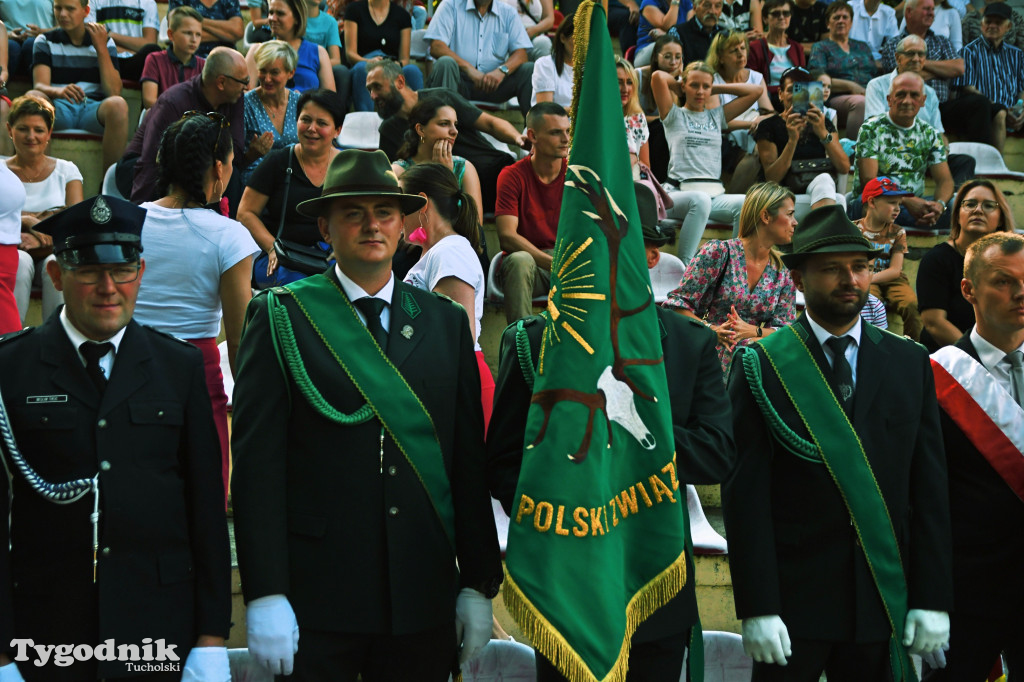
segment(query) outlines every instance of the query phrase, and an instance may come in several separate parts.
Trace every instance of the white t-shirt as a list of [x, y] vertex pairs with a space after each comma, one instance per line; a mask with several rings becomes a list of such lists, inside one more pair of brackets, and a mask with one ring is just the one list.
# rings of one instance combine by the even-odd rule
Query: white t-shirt
[[[159, 30], [160, 18], [155, 0], [90, 0], [91, 9], [90, 20], [101, 23], [111, 32], [131, 37], [139, 38], [143, 37], [143, 28], [150, 28]], [[133, 51], [120, 51], [118, 57], [132, 57]]]
[[256, 255], [260, 250], [247, 229], [240, 223], [203, 208], [171, 209], [149, 202], [141, 204], [147, 211], [142, 233], [143, 257], [146, 263], [134, 315], [134, 320], [183, 339], [212, 338], [219, 334], [221, 315], [220, 280], [223, 273], [247, 257]]
[[790, 46], [774, 46], [769, 44], [768, 46], [774, 56], [769, 65], [770, 85], [778, 85], [781, 79], [783, 73], [794, 65], [788, 53]]
[[473, 287], [474, 291], [474, 311], [476, 335], [475, 350], [481, 350], [479, 339], [483, 311], [484, 275], [479, 259], [468, 240], [460, 235], [451, 235], [442, 239], [429, 249], [407, 273], [404, 282], [423, 290], [432, 291], [439, 281], [447, 277], [455, 277]]
[[43, 180], [36, 182], [23, 182], [26, 195], [24, 211], [36, 213], [59, 207], [64, 207], [66, 203], [66, 185], [70, 182], [75, 180], [82, 181], [83, 177], [74, 163], [57, 157], [54, 170]]
[[853, 19], [849, 37], [867, 43], [871, 48], [873, 59], [880, 60], [880, 48], [885, 39], [896, 36], [900, 30], [898, 26], [894, 9], [881, 2], [873, 15], [867, 13], [863, 0], [854, 0], [850, 3], [853, 8]]
[[530, 13], [525, 13], [517, 0], [500, 0], [515, 9], [519, 15], [524, 27], [530, 27], [536, 25], [536, 20], [541, 18], [543, 10], [541, 0], [529, 0], [524, 2]]
[[6, 163], [0, 163], [0, 244], [9, 245], [20, 245], [21, 223], [21, 214], [25, 203], [26, 193], [21, 180], [8, 168]]
[[674, 106], [663, 121], [670, 152], [669, 170], [668, 175], [675, 182], [693, 179], [703, 179], [712, 180], [721, 178], [721, 159], [722, 135], [727, 123], [721, 106], [702, 112], [692, 112], [682, 107]]
[[[759, 72], [752, 69], [747, 69], [748, 73], [747, 84], [760, 85], [764, 83], [763, 75]], [[730, 102], [736, 99], [736, 95], [722, 93], [718, 95], [720, 103], [723, 107]], [[715, 73], [713, 77], [713, 83], [720, 85], [726, 84], [721, 74]], [[758, 111], [758, 103], [756, 99], [746, 111], [752, 111], [756, 114]]]
[[573, 66], [564, 63], [561, 76], [557, 75], [553, 57], [548, 55], [540, 58], [535, 62], [532, 78], [532, 85], [531, 106], [535, 104], [537, 100], [536, 96], [537, 92], [554, 92], [553, 101], [567, 108], [571, 105], [573, 90]]

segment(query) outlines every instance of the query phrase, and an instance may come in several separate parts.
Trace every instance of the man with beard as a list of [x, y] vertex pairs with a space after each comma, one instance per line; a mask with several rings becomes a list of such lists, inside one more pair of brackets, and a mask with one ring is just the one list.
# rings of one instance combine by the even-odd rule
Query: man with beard
[[[837, 205], [812, 210], [795, 233], [792, 254], [782, 256], [806, 302], [806, 312], [793, 324], [744, 348], [732, 365], [729, 385], [738, 458], [732, 477], [722, 487], [737, 616], [741, 619], [745, 651], [755, 660], [752, 680], [816, 681], [824, 670], [830, 682], [906, 679], [912, 652], [930, 659], [948, 642], [952, 594], [951, 545], [947, 480], [933, 377], [924, 348], [861, 321], [859, 314], [867, 298], [871, 275], [870, 260], [878, 254]], [[887, 380], [895, 370], [899, 381]]]
[[459, 132], [452, 149], [452, 154], [461, 156], [474, 163], [480, 179], [484, 212], [493, 212], [495, 203], [497, 178], [503, 168], [516, 160], [510, 152], [497, 149], [481, 133], [486, 133], [502, 142], [526, 148], [528, 144], [526, 135], [516, 130], [509, 122], [481, 111], [458, 93], [444, 88], [425, 88], [417, 92], [407, 86], [400, 63], [392, 60], [379, 60], [368, 68], [366, 85], [377, 112], [384, 120], [379, 129], [380, 137], [379, 146], [393, 162], [409, 127], [408, 116], [421, 97], [435, 97], [456, 111]]
[[718, 22], [723, 10], [723, 0], [698, 0], [694, 7], [694, 16], [688, 21], [677, 23], [676, 28], [682, 43], [684, 52], [684, 64], [688, 64], [693, 61], [704, 60], [707, 54], [714, 36], [723, 29]]

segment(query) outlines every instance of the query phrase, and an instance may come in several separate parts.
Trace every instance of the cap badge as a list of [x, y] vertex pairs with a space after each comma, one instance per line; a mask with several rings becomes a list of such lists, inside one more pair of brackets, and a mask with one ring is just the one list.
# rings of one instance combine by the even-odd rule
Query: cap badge
[[93, 222], [97, 224], [105, 224], [110, 221], [112, 214], [111, 209], [102, 197], [98, 195], [90, 211], [90, 216]]

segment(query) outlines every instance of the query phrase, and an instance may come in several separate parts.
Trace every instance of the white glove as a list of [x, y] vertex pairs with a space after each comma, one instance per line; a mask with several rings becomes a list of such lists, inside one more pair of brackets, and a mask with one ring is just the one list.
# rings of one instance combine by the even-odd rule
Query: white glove
[[15, 662], [0, 666], [0, 682], [25, 682]]
[[944, 612], [912, 609], [907, 614], [903, 644], [908, 647], [909, 654], [917, 654], [932, 653], [941, 648], [943, 644], [948, 644], [950, 633], [950, 623], [948, 613]]
[[193, 647], [185, 661], [182, 677], [182, 682], [230, 682], [231, 678], [229, 661], [226, 647]]
[[792, 656], [791, 642], [786, 625], [779, 616], [775, 615], [746, 618], [742, 622], [742, 636], [744, 652], [756, 662], [783, 665], [787, 665], [787, 657]]
[[299, 628], [293, 610], [285, 595], [279, 594], [258, 598], [248, 603], [246, 614], [248, 646], [250, 653], [256, 661], [276, 675], [289, 675], [293, 672], [294, 656], [298, 650]]
[[932, 652], [924, 653], [920, 654], [922, 661], [928, 664], [933, 669], [940, 669], [946, 667], [946, 660], [945, 653], [949, 648], [949, 644], [945, 643], [939, 648]]
[[492, 629], [493, 616], [491, 600], [473, 588], [463, 588], [457, 596], [456, 605], [456, 635], [461, 647], [459, 658], [459, 663], [463, 664], [474, 656], [489, 642]]

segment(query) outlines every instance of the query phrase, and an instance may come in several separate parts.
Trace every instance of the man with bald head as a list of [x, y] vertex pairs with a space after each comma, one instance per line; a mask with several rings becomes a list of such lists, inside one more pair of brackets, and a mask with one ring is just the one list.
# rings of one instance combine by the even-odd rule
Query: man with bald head
[[[233, 48], [218, 47], [210, 52], [201, 74], [174, 86], [162, 93], [141, 123], [117, 167], [117, 185], [120, 192], [138, 204], [158, 198], [156, 184], [157, 174], [156, 155], [163, 132], [187, 111], [216, 112], [224, 116], [229, 125], [234, 145], [234, 164], [238, 169], [245, 168], [253, 159], [245, 159], [245, 146], [242, 96], [250, 84], [244, 57]], [[243, 187], [234, 173], [225, 195], [229, 198], [233, 215]]]
[[[897, 44], [895, 53], [896, 69], [871, 80], [867, 85], [865, 97], [865, 118], [887, 113], [889, 107], [887, 99], [893, 79], [900, 73], [913, 72], [923, 76], [924, 65], [927, 57], [927, 46], [923, 38], [913, 33], [903, 37]], [[925, 104], [919, 112], [917, 118], [932, 126], [941, 135], [944, 142], [948, 145], [940, 111], [938, 98], [934, 89], [926, 83], [924, 88], [925, 96]], [[975, 175], [975, 161], [972, 157], [962, 154], [949, 154], [948, 163], [956, 187]]]
[[[889, 106], [888, 112], [865, 121], [860, 130], [857, 141], [858, 156], [854, 184], [858, 193], [870, 179], [880, 176], [889, 176], [902, 188], [912, 192], [914, 196], [904, 198], [901, 212], [895, 222], [900, 225], [939, 229], [948, 229], [949, 215], [946, 204], [953, 195], [954, 185], [947, 161], [948, 149], [939, 132], [917, 117], [926, 100], [924, 81], [918, 73], [907, 71], [893, 77], [887, 98]], [[935, 183], [935, 197], [927, 200], [924, 195], [926, 173], [930, 173]], [[860, 217], [860, 203], [850, 208], [851, 217]]]

